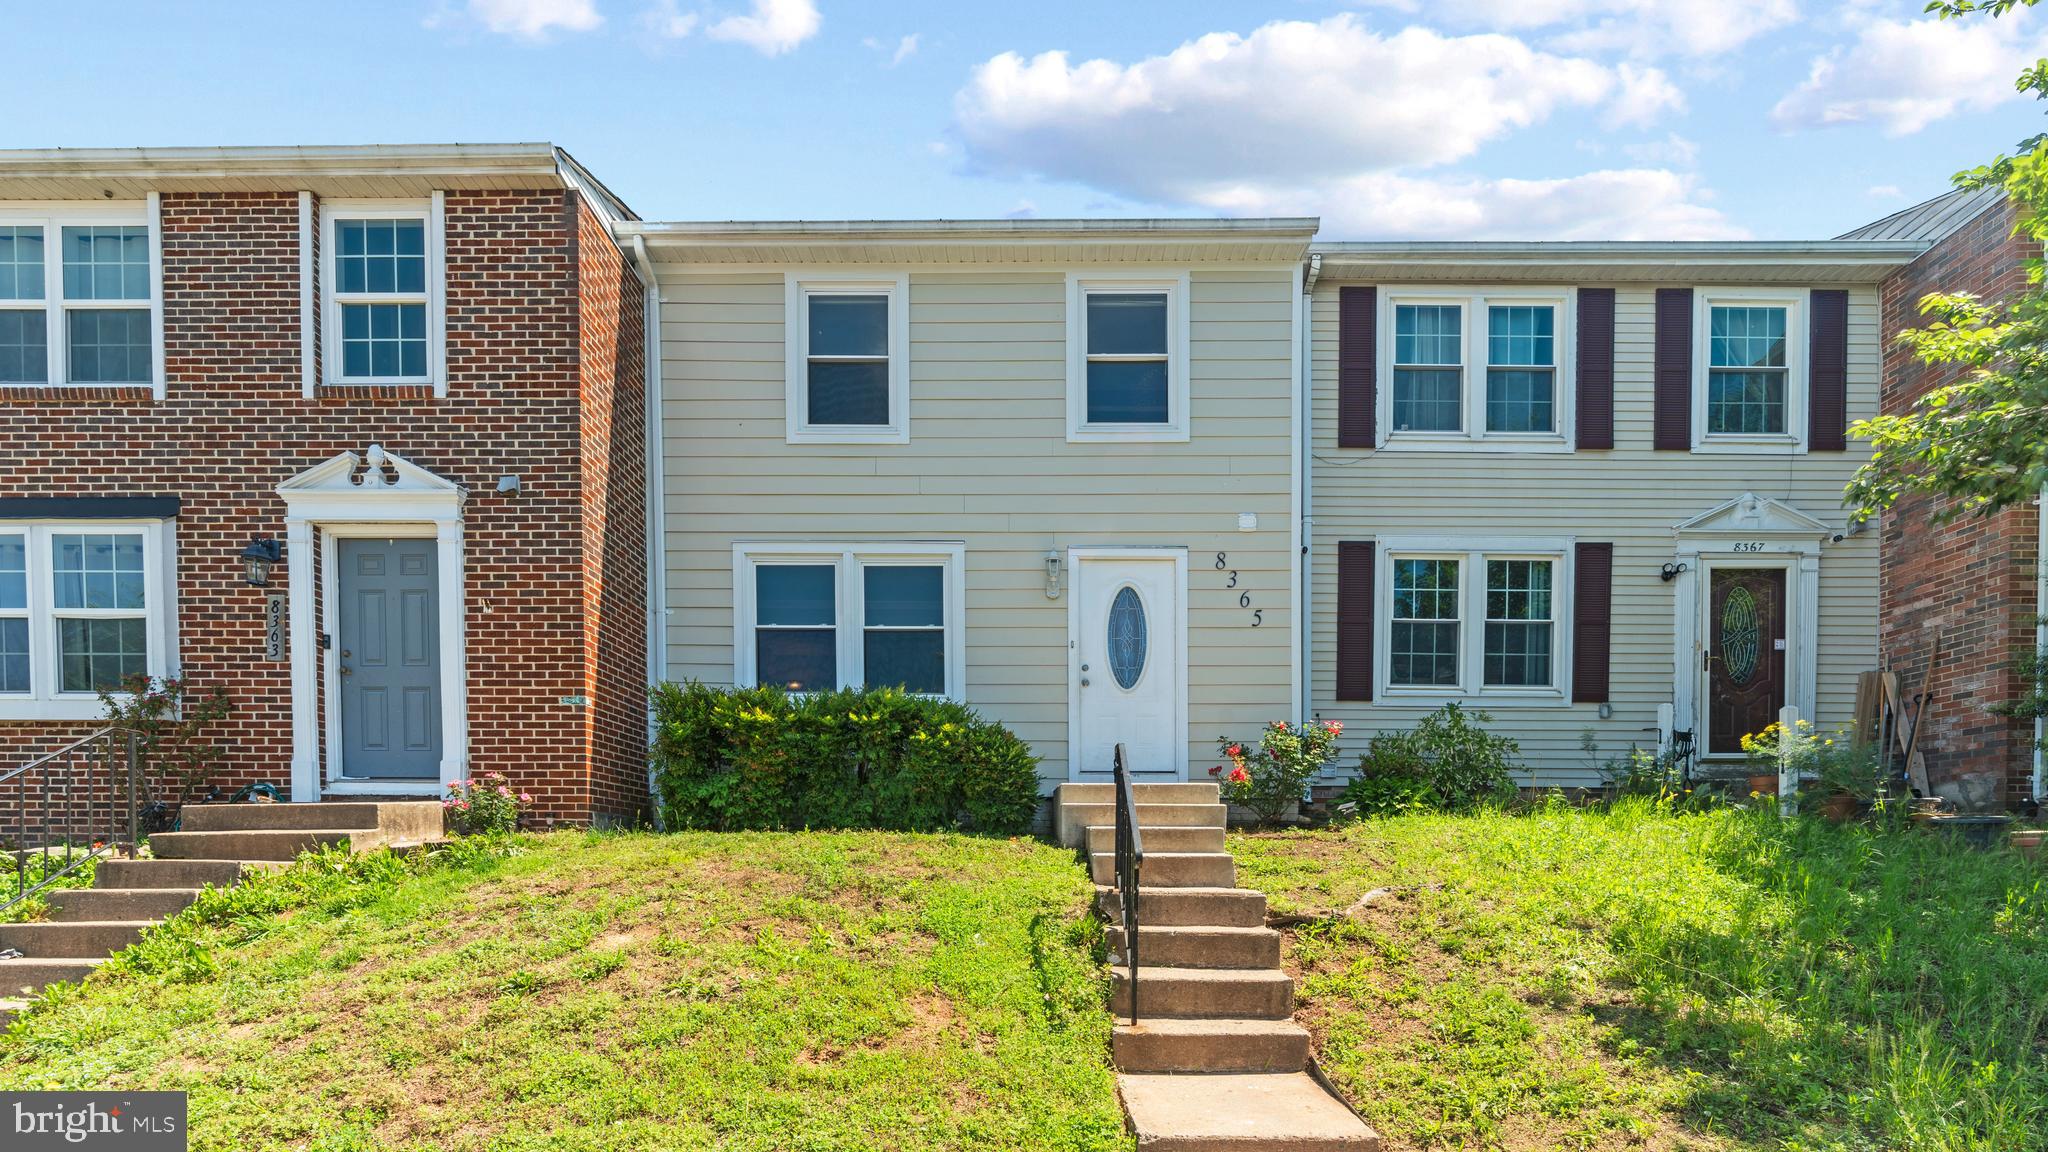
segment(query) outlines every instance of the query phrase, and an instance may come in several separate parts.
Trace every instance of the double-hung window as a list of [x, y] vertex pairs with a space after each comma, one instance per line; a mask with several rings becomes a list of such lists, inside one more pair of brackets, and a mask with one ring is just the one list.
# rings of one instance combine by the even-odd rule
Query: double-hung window
[[1694, 413], [1700, 446], [1720, 444], [1797, 444], [1804, 439], [1804, 316], [1799, 295], [1765, 290], [1705, 290], [1697, 293], [1696, 327], [1704, 336], [1698, 342], [1695, 378], [1699, 382]]
[[850, 279], [836, 276], [791, 274], [786, 278], [787, 440], [792, 443], [905, 443], [909, 437], [908, 277]]
[[1497, 289], [1480, 292], [1396, 288], [1385, 293], [1379, 321], [1391, 338], [1380, 340], [1380, 420], [1389, 446], [1440, 447], [1455, 441], [1494, 449], [1567, 448], [1571, 407], [1560, 402], [1560, 382], [1570, 370], [1566, 336], [1572, 319], [1569, 293], [1556, 289]]
[[155, 385], [160, 298], [152, 233], [145, 210], [139, 208], [100, 213], [70, 208], [41, 217], [0, 216], [0, 385]]
[[326, 302], [323, 324], [323, 358], [327, 383], [336, 385], [439, 384], [441, 373], [442, 291], [440, 217], [431, 203], [329, 201], [322, 204], [323, 291]]
[[1070, 441], [1177, 441], [1189, 439], [1189, 413], [1187, 319], [1188, 277], [1137, 280], [1101, 279], [1076, 275], [1069, 278], [1068, 320], [1069, 374], [1068, 409]]
[[1480, 542], [1454, 539], [1389, 539], [1383, 553], [1389, 580], [1380, 607], [1387, 619], [1381, 688], [1391, 699], [1409, 696], [1444, 699], [1475, 695], [1563, 701], [1565, 657], [1560, 626], [1570, 543], [1559, 540], [1505, 540]]
[[865, 543], [859, 545], [768, 543], [735, 548], [735, 683], [777, 685], [796, 693], [845, 687], [897, 687], [916, 694], [961, 697], [964, 683], [961, 598], [964, 594], [963, 550], [957, 545]]
[[169, 584], [163, 573], [163, 523], [89, 522], [66, 524], [0, 522], [0, 718], [82, 718], [100, 715], [99, 690], [117, 690], [132, 676], [165, 674]]

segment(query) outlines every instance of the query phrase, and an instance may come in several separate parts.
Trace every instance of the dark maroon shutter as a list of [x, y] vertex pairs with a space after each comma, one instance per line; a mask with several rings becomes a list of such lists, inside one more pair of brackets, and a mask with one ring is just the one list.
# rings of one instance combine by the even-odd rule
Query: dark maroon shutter
[[1576, 351], [1577, 397], [1576, 446], [1582, 449], [1613, 449], [1614, 353], [1615, 291], [1610, 288], [1580, 288], [1577, 294], [1577, 346]]
[[1809, 419], [1809, 449], [1816, 451], [1844, 451], [1847, 447], [1846, 427], [1847, 355], [1847, 292], [1842, 290], [1813, 290], [1810, 299]]
[[1343, 448], [1376, 448], [1376, 289], [1372, 287], [1342, 287], [1339, 292], [1338, 399], [1338, 447]]
[[1603, 703], [1609, 701], [1610, 681], [1611, 593], [1613, 557], [1613, 544], [1581, 542], [1575, 545], [1575, 587], [1573, 611], [1573, 678], [1572, 701], [1582, 703]]
[[1338, 543], [1336, 694], [1338, 700], [1369, 700], [1373, 699], [1374, 595], [1375, 549], [1372, 541], [1343, 541]]
[[1691, 436], [1693, 337], [1693, 296], [1692, 289], [1657, 289], [1655, 310], [1654, 365], [1655, 410], [1654, 415], [1654, 448], [1662, 450], [1691, 450]]

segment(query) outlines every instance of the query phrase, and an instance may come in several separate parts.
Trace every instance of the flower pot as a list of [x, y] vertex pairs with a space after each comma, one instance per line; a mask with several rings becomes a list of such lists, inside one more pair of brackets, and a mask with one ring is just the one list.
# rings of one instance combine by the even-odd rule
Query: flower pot
[[1778, 789], [1779, 777], [1775, 774], [1761, 774], [1748, 777], [1749, 792], [1753, 794], [1776, 795]]
[[2048, 838], [2048, 830], [2038, 829], [2020, 829], [2011, 833], [2010, 842], [2013, 848], [2028, 857], [2039, 858], [2042, 853], [2044, 838]]
[[1819, 810], [1824, 817], [1834, 823], [1846, 823], [1855, 818], [1861, 810], [1861, 802], [1856, 796], [1845, 793], [1838, 793], [1829, 796], [1821, 805]]

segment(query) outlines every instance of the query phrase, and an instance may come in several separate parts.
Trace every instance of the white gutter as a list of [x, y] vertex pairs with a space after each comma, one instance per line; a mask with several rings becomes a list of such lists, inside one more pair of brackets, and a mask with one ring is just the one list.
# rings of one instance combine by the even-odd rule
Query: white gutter
[[[2036, 655], [2048, 650], [2048, 486], [2044, 486], [2037, 500], [2037, 522]], [[2048, 800], [2048, 748], [2044, 748], [2044, 738], [2048, 738], [2048, 718], [2037, 714], [2034, 723], [2034, 745], [2031, 790], [2032, 798], [2037, 806]]]
[[[659, 281], [642, 237], [631, 237], [630, 251], [643, 288], [645, 444], [647, 601], [646, 610], [648, 683], [657, 683], [665, 679], [666, 655], [665, 523], [663, 445], [661, 423], [662, 403]], [[651, 757], [647, 773], [650, 799], [655, 795], [655, 778]], [[663, 831], [659, 804], [651, 806], [656, 829]], [[656, 731], [651, 706], [647, 717], [650, 742]]]

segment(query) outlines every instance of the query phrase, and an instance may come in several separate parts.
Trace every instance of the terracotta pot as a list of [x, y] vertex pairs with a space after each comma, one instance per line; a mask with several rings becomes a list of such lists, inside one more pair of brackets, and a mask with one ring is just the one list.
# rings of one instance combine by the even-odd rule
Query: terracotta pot
[[1775, 773], [1766, 775], [1754, 775], [1748, 778], [1749, 789], [1752, 794], [1777, 795], [1779, 778]]
[[2044, 838], [2048, 838], [2048, 830], [2038, 829], [2023, 829], [2012, 832], [2010, 842], [2015, 849], [2024, 855], [2036, 858], [2040, 857], [2042, 853]]
[[1820, 805], [1820, 813], [1831, 822], [1845, 823], [1856, 817], [1861, 809], [1861, 803], [1856, 796], [1844, 793], [1839, 793], [1830, 796]]

